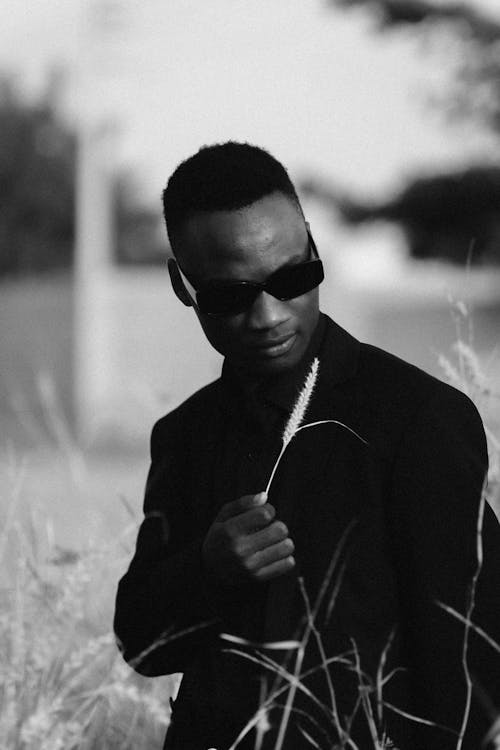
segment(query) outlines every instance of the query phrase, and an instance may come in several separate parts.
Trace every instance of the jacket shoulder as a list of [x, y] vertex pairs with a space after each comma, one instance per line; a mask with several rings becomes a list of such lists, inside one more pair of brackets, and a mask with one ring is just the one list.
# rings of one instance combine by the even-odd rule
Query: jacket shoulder
[[386, 405], [392, 400], [399, 404], [403, 402], [407, 403], [410, 410], [436, 397], [444, 400], [445, 403], [461, 403], [475, 408], [472, 401], [463, 392], [416, 366], [390, 353], [370, 344], [363, 343], [360, 347], [359, 368], [360, 380], [369, 386], [371, 398], [377, 400], [382, 399]]
[[209, 431], [210, 426], [217, 417], [215, 413], [219, 398], [220, 378], [203, 387], [194, 393], [170, 412], [163, 416], [154, 424], [151, 436], [151, 449], [153, 454], [155, 445], [166, 442], [176, 446], [185, 442], [187, 436], [195, 434], [201, 430], [206, 436]]
[[392, 354], [369, 344], [361, 344], [358, 368], [358, 379], [360, 410], [367, 422], [374, 426], [375, 432], [382, 432], [391, 442], [397, 439], [418, 414], [427, 414], [429, 421], [450, 420], [452, 424], [467, 426], [475, 431], [482, 432], [482, 422], [475, 405], [465, 393]]

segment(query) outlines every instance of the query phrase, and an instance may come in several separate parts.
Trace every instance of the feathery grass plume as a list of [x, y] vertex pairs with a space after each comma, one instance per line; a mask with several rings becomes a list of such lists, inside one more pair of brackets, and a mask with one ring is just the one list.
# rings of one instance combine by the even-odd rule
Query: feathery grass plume
[[267, 495], [282, 457], [287, 447], [296, 434], [302, 430], [328, 423], [332, 424], [336, 424], [346, 429], [368, 446], [368, 442], [352, 429], [346, 425], [336, 420], [329, 419], [303, 424], [304, 418], [317, 381], [319, 370], [319, 360], [316, 356], [313, 361], [310, 369], [303, 386], [295, 402], [290, 416], [285, 426], [282, 437], [282, 444], [280, 452], [272, 470], [271, 474], [264, 492]]
[[286, 447], [296, 433], [302, 423], [313, 392], [314, 387], [318, 376], [319, 366], [319, 360], [316, 356], [313, 361], [311, 367], [304, 384], [294, 405], [292, 412], [283, 432], [283, 444]]
[[299, 429], [304, 419], [318, 375], [319, 365], [319, 360], [316, 356], [313, 361], [307, 377], [295, 403], [290, 416], [286, 424], [283, 432], [281, 449], [272, 471], [264, 493], [268, 494], [270, 487], [281, 458], [290, 442]]

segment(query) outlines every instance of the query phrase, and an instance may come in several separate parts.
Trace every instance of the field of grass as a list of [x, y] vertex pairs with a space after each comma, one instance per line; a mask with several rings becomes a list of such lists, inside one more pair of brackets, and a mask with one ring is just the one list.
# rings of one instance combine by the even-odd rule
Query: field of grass
[[[0, 447], [0, 750], [153, 750], [161, 748], [169, 718], [168, 697], [176, 691], [177, 677], [146, 679], [134, 674], [119, 656], [111, 630], [116, 584], [130, 560], [141, 512], [143, 487], [148, 466], [147, 445], [142, 454], [110, 452], [82, 455], [73, 444], [62, 442], [49, 448], [21, 452], [5, 442]], [[489, 443], [491, 463], [490, 499], [500, 517], [499, 472], [499, 444], [497, 436], [498, 395], [482, 371], [472, 349], [462, 342], [442, 364], [445, 377], [468, 393], [476, 402], [489, 426], [489, 406], [493, 405]], [[310, 622], [309, 635], [315, 633]]]
[[168, 697], [176, 687], [176, 678], [145, 679], [133, 673], [120, 657], [111, 630], [116, 583], [130, 561], [140, 512], [142, 489], [147, 463], [145, 457], [117, 456], [71, 457], [56, 448], [49, 452], [19, 456], [5, 449], [0, 456], [1, 498], [0, 573], [0, 747], [4, 750], [117, 750], [161, 748], [168, 719]]

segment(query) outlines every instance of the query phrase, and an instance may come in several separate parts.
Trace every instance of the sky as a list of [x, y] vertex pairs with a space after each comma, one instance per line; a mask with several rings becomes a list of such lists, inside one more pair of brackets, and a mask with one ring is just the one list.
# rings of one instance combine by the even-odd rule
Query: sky
[[289, 167], [293, 177], [312, 173], [368, 196], [392, 190], [414, 173], [491, 156], [491, 143], [471, 126], [448, 126], [425, 102], [430, 94], [445, 88], [449, 66], [458, 50], [444, 45], [437, 56], [405, 34], [378, 35], [366, 13], [333, 11], [324, 0], [72, 0], [40, 0], [27, 4], [4, 0], [0, 34], [0, 67], [14, 71], [27, 91], [36, 91], [51, 65], [64, 63], [67, 69], [65, 101], [71, 116], [97, 123], [107, 118], [116, 124], [114, 150], [117, 163], [134, 171], [146, 195], [157, 197], [174, 166], [205, 143], [231, 139], [247, 140], [268, 148]]

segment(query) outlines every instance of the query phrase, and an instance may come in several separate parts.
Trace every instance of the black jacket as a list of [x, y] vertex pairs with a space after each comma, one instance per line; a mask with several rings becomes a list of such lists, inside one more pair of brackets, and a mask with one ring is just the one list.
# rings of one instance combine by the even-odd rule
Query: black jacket
[[[250, 586], [239, 591], [212, 590], [204, 580], [200, 556], [201, 543], [215, 515], [214, 480], [217, 452], [227, 426], [220, 405], [225, 393], [220, 379], [204, 388], [154, 425], [151, 442], [151, 463], [144, 504], [145, 518], [139, 532], [135, 557], [119, 585], [114, 626], [126, 660], [145, 676], [184, 672], [165, 747], [174, 750], [227, 749], [255, 710], [257, 697], [256, 669], [248, 659], [225, 652], [229, 644], [218, 637], [222, 631], [245, 636], [245, 614], [254, 601], [262, 612], [264, 640], [291, 638], [305, 611], [296, 578], [301, 577], [310, 602], [315, 601], [333, 555], [337, 553], [335, 571], [316, 619], [328, 657], [346, 654], [344, 661], [332, 664], [331, 671], [340, 723], [354, 714], [351, 731], [361, 750], [371, 747], [365, 710], [359, 704], [360, 684], [381, 686], [381, 659], [384, 676], [399, 668], [383, 686], [383, 726], [400, 749], [448, 750], [455, 747], [466, 704], [467, 689], [463, 666], [464, 625], [438, 605], [440, 601], [465, 615], [477, 563], [477, 520], [487, 463], [485, 436], [477, 411], [465, 395], [394, 356], [357, 341], [329, 319], [319, 354], [321, 374], [305, 421], [334, 419], [355, 431], [364, 441], [342, 426], [329, 424], [302, 431], [289, 445], [272, 487], [270, 500], [288, 526], [296, 547], [297, 573], [262, 587]], [[500, 657], [476, 635], [470, 633], [467, 658], [475, 686], [463, 750], [476, 750], [492, 720], [485, 709], [485, 697], [500, 708]], [[482, 538], [483, 564], [476, 588], [472, 620], [500, 642], [500, 530], [492, 511], [486, 506]], [[337, 738], [326, 713], [300, 689], [285, 747], [290, 750], [309, 746], [296, 724], [330, 748]], [[320, 669], [304, 679], [304, 686], [328, 707], [332, 705], [327, 679]], [[302, 671], [315, 667], [321, 659], [314, 636], [310, 638]], [[440, 729], [402, 717], [394, 708], [448, 728]], [[270, 711], [271, 724], [279, 724], [281, 708]], [[354, 669], [354, 643], [362, 676]], [[265, 747], [272, 748], [275, 735], [270, 730]], [[286, 691], [276, 701], [285, 703]]]

